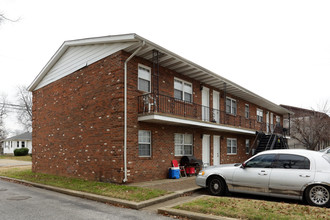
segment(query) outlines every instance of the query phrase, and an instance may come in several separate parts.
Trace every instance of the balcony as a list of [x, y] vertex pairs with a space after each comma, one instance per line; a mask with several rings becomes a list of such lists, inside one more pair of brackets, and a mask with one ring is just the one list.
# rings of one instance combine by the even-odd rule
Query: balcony
[[147, 94], [138, 97], [138, 107], [139, 121], [146, 121], [170, 124], [180, 124], [193, 125], [206, 128], [213, 130], [230, 131], [240, 133], [255, 134], [255, 131], [265, 131], [266, 125], [257, 121], [252, 119], [248, 119], [243, 116], [229, 114], [223, 111], [198, 104], [179, 100], [169, 96], [152, 94]]

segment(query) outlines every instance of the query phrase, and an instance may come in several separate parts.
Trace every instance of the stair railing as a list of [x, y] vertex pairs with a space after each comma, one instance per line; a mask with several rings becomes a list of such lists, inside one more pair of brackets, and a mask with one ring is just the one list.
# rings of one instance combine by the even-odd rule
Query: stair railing
[[249, 156], [254, 148], [255, 150], [257, 146], [257, 142], [260, 136], [264, 135], [264, 133], [262, 132], [257, 132], [257, 135], [255, 139], [254, 140], [253, 145], [252, 143], [250, 150], [249, 148], [249, 152], [248, 154]]

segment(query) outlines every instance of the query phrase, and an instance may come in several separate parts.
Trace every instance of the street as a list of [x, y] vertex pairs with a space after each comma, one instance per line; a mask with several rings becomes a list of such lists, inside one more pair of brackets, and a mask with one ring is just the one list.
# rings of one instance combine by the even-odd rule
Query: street
[[51, 220], [59, 219], [63, 220], [68, 219], [72, 220], [79, 219], [114, 219], [129, 219], [136, 220], [141, 219], [145, 220], [150, 219], [171, 219], [166, 217], [146, 212], [116, 207], [101, 203], [74, 197], [54, 192], [0, 180], [0, 219], [21, 220], [44, 219]]

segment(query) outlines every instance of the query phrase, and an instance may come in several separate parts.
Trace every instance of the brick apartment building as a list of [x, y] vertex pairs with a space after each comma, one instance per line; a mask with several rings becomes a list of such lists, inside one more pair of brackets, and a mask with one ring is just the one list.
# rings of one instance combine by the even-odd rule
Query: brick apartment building
[[251, 156], [250, 149], [256, 137], [256, 131], [272, 132], [276, 125], [283, 124], [283, 118], [289, 111], [218, 75], [154, 43], [135, 34], [120, 35], [68, 41], [63, 44], [28, 88], [33, 92], [33, 171], [110, 182], [135, 182], [166, 178], [173, 159], [180, 161], [181, 157], [192, 155], [210, 165], [241, 162]]

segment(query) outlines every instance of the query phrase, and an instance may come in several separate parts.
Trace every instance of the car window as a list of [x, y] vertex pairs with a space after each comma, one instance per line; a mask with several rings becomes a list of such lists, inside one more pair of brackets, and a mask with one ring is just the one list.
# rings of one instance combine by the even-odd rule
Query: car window
[[324, 154], [322, 157], [330, 164], [330, 154]]
[[266, 155], [261, 155], [254, 158], [248, 161], [245, 165], [245, 167], [258, 168], [271, 168], [271, 166], [274, 160], [276, 155], [274, 154], [264, 154]]
[[280, 154], [275, 162], [274, 161], [273, 168], [292, 169], [310, 169], [310, 163], [309, 159], [303, 156], [298, 155], [286, 154]]

